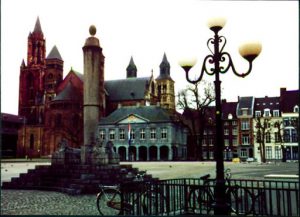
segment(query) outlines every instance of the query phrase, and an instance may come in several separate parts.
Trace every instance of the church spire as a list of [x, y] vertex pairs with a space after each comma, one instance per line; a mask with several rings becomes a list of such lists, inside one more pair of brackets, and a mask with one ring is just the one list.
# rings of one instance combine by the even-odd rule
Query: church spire
[[39, 33], [43, 34], [41, 27], [40, 21], [38, 16], [37, 18], [34, 29], [33, 33]]
[[160, 75], [159, 77], [163, 78], [170, 77], [170, 64], [168, 60], [167, 61], [166, 53], [164, 53], [163, 59], [160, 65]]
[[127, 78], [133, 77], [137, 77], [137, 68], [133, 60], [133, 59], [132, 55], [129, 63], [129, 64], [126, 69], [127, 73]]
[[29, 33], [28, 39], [27, 58], [27, 66], [39, 64], [44, 65], [45, 63], [45, 54], [46, 50], [45, 41], [41, 27], [41, 26], [39, 18], [38, 16], [37, 18], [34, 29], [32, 33]]
[[24, 59], [23, 59], [20, 67], [22, 68], [26, 67]]

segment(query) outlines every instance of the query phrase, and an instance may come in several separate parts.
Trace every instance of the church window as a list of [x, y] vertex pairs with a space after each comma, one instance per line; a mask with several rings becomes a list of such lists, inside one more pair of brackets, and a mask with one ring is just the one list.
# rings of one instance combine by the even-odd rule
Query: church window
[[154, 82], [152, 82], [151, 87], [151, 92], [153, 96], [155, 93], [155, 87]]
[[32, 73], [30, 73], [27, 77], [27, 86], [28, 88], [32, 88], [34, 85], [34, 79]]
[[74, 114], [72, 118], [72, 124], [74, 128], [78, 128], [79, 122], [79, 115], [78, 114]]
[[46, 78], [47, 80], [48, 81], [53, 79], [53, 74], [51, 73], [49, 74], [48, 74]]
[[34, 135], [32, 134], [30, 134], [30, 149], [34, 149]]
[[57, 127], [61, 127], [62, 121], [62, 115], [61, 114], [57, 114], [55, 118], [55, 126]]
[[166, 93], [167, 91], [167, 85], [163, 85], [162, 93]]

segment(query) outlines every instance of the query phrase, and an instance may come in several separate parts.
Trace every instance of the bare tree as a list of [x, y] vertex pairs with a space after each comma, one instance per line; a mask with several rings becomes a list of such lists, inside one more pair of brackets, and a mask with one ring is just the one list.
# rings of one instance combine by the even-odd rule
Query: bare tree
[[208, 119], [206, 115], [208, 108], [211, 103], [215, 101], [214, 91], [213, 86], [211, 83], [205, 81], [201, 81], [193, 85], [189, 85], [178, 93], [178, 100], [177, 104], [178, 108], [184, 110], [185, 116], [188, 122], [186, 125], [189, 130], [192, 145], [191, 143], [192, 151], [197, 160], [202, 160], [202, 143], [204, 131], [206, 125], [208, 121]]
[[277, 130], [277, 132], [275, 132], [277, 136], [275, 136], [275, 142], [278, 142], [279, 143], [281, 147], [282, 157], [282, 162], [286, 162], [286, 150], [284, 144], [283, 137], [283, 133], [282, 135], [283, 130], [284, 130], [282, 126], [283, 126], [283, 122], [281, 121], [276, 121], [274, 124], [274, 126]]
[[255, 117], [256, 125], [255, 124], [256, 131], [256, 140], [259, 144], [259, 147], [261, 160], [264, 164], [266, 161], [266, 157], [265, 148], [266, 138], [267, 134], [269, 134], [271, 130], [271, 126], [270, 119], [268, 118]]

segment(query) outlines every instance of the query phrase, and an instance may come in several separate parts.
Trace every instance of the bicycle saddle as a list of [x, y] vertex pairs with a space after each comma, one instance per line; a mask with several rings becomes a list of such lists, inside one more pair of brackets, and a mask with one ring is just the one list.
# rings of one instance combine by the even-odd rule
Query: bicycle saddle
[[205, 175], [199, 178], [202, 180], [205, 180], [209, 178], [210, 178], [210, 174], [206, 174], [208, 175]]

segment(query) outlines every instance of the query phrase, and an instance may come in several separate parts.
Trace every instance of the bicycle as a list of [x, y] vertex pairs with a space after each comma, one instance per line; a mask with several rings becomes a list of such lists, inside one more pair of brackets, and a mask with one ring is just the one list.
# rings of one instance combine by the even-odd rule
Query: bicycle
[[[215, 179], [209, 179], [210, 175], [208, 174], [199, 178], [203, 181], [203, 185], [199, 186], [199, 185], [192, 186], [188, 196], [188, 200], [189, 206], [192, 210], [193, 213], [204, 214], [214, 214], [214, 208], [216, 207], [215, 192], [214, 193], [215, 185]], [[226, 204], [230, 210], [230, 214], [239, 215], [246, 215], [250, 213], [252, 205], [251, 204], [251, 199], [250, 192], [246, 188], [236, 185], [231, 185], [230, 182], [231, 174], [231, 170], [227, 169], [225, 172], [225, 180], [227, 184], [225, 191]]]
[[[152, 215], [157, 214], [163, 210], [164, 202], [164, 198], [159, 189], [157, 188], [149, 182], [144, 182], [144, 176], [146, 173], [146, 171], [140, 171], [135, 177], [132, 181], [122, 183], [122, 184], [112, 186], [108, 185], [99, 185], [100, 191], [97, 195], [97, 208], [101, 216], [102, 215], [111, 215], [130, 214], [134, 214], [135, 210], [137, 210], [137, 214]], [[138, 209], [141, 205], [142, 209]]]

